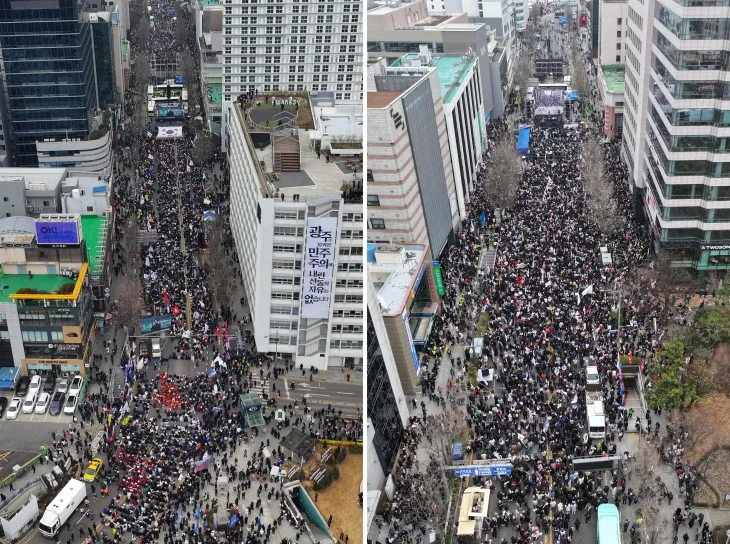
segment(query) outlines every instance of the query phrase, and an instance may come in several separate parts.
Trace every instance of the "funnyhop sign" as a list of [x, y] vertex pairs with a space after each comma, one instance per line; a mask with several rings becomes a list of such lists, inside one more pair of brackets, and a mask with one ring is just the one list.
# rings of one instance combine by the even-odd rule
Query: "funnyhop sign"
[[334, 260], [337, 236], [337, 218], [310, 218], [307, 223], [306, 256], [303, 281], [303, 299], [301, 313], [302, 318], [325, 319], [329, 317], [329, 312], [333, 287]]

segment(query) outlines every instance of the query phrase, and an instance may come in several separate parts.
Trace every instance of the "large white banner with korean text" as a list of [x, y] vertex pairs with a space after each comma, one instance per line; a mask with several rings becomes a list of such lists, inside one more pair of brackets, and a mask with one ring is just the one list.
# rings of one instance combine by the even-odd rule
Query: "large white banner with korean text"
[[333, 289], [334, 262], [336, 253], [337, 231], [337, 218], [311, 218], [307, 221], [305, 265], [304, 267], [301, 317], [305, 318], [324, 319], [328, 318]]

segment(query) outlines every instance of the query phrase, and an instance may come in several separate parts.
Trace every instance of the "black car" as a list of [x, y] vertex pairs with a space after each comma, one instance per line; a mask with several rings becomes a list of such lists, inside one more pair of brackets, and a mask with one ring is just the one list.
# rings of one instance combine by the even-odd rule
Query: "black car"
[[5, 413], [8, 403], [8, 399], [5, 397], [0, 397], [0, 418], [2, 418]]
[[42, 387], [43, 392], [49, 393], [49, 394], [53, 393], [54, 387], [55, 389], [56, 378], [53, 376], [48, 376], [45, 380]]
[[64, 393], [56, 392], [53, 396], [50, 405], [49, 410], [49, 414], [54, 416], [60, 414], [64, 404], [65, 397]]
[[16, 397], [23, 398], [27, 395], [31, 378], [28, 376], [22, 376], [19, 380], [16, 386], [15, 395]]

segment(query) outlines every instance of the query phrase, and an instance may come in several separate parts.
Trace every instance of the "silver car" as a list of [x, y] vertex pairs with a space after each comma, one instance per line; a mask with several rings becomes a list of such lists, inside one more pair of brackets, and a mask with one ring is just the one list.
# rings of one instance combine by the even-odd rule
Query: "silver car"
[[50, 394], [44, 392], [39, 395], [35, 408], [35, 414], [42, 414], [46, 413], [49, 407], [50, 403]]
[[69, 385], [69, 379], [67, 378], [62, 378], [59, 383], [56, 391], [65, 395], [68, 391]]

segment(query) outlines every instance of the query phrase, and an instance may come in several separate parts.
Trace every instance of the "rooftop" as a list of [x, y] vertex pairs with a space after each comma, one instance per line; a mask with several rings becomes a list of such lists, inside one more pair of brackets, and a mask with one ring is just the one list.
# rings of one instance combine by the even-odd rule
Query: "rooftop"
[[[300, 172], [284, 172], [279, 174], [279, 178], [274, 180], [272, 176], [274, 171], [271, 144], [262, 149], [256, 146], [255, 151], [257, 161], [262, 167], [259, 178], [265, 175], [265, 179], [259, 179], [261, 193], [268, 192], [263, 188], [270, 184], [289, 201], [293, 194], [299, 195], [300, 201], [324, 197], [340, 196], [342, 186], [349, 183], [353, 178], [352, 174], [346, 174], [332, 161], [327, 163], [324, 158], [318, 159], [313, 149], [312, 141], [310, 137], [310, 130], [299, 128], [297, 133], [300, 149]], [[237, 101], [234, 109], [247, 132], [248, 128], [243, 109]]]
[[625, 87], [625, 79], [624, 81], [625, 67], [622, 65], [602, 65], [601, 68], [606, 86], [608, 92], [613, 93], [620, 94], [624, 93]]
[[[67, 172], [67, 168], [20, 168], [8, 167], [6, 168], [0, 168], [0, 182], [7, 181], [16, 181], [20, 178], [24, 179], [26, 190], [54, 190], [66, 176]], [[45, 188], [30, 186], [36, 184], [45, 185]]]
[[82, 236], [86, 243], [89, 265], [89, 274], [93, 276], [100, 275], [104, 264], [105, 244], [106, 240], [104, 232], [108, 217], [91, 214], [89, 215], [81, 215]]
[[387, 107], [394, 101], [403, 94], [401, 91], [376, 91], [367, 93], [367, 101], [368, 109], [382, 109]]
[[[418, 244], [404, 245], [388, 244], [369, 244], [367, 270], [377, 291], [376, 295], [384, 315], [400, 315], [417, 278], [418, 273], [423, 265], [422, 261], [425, 255], [426, 246]], [[385, 258], [381, 260], [377, 257], [381, 249], [385, 250]], [[375, 258], [371, 260], [371, 250], [373, 245], [375, 246]]]
[[418, 27], [428, 27], [437, 26], [454, 17], [451, 15], [434, 15], [425, 18], [413, 24], [413, 26]]
[[[476, 64], [477, 60], [476, 56], [467, 57], [460, 55], [441, 55], [439, 56], [433, 56], [429, 66], [437, 69], [439, 76], [442, 97], [445, 103], [449, 103], [455, 96], [463, 81], [463, 76], [470, 72]], [[419, 53], [411, 53], [395, 61], [391, 66], [394, 67], [402, 67], [404, 59], [415, 60], [419, 59]]]
[[209, 101], [218, 104], [222, 103], [222, 83], [206, 83], [207, 91], [207, 96]]
[[24, 288], [31, 288], [40, 291], [54, 292], [63, 285], [68, 284], [74, 285], [75, 281], [66, 276], [54, 275], [35, 274], [31, 277], [27, 274], [4, 274], [0, 273], [0, 302], [6, 303], [12, 301], [9, 295], [14, 294]]

